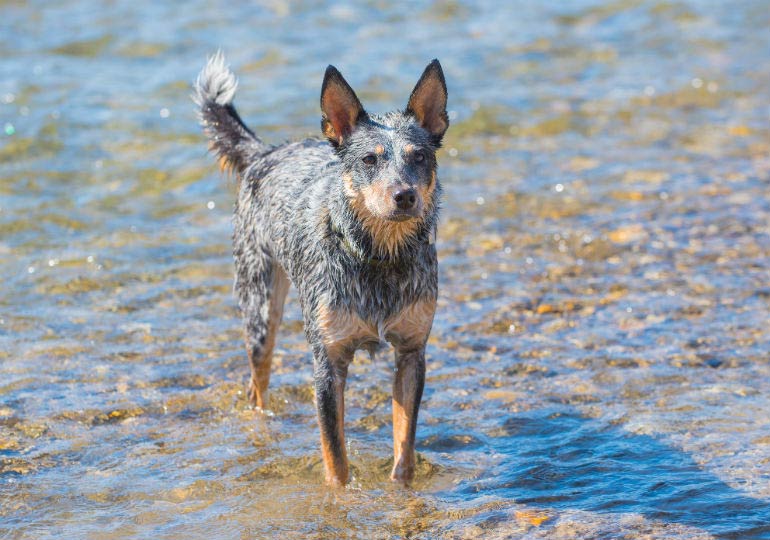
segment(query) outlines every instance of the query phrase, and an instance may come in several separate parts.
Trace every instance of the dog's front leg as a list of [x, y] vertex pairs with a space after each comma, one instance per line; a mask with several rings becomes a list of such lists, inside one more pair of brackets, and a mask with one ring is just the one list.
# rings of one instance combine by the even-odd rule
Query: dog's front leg
[[417, 418], [425, 381], [425, 351], [424, 346], [420, 349], [402, 350], [396, 347], [396, 369], [393, 387], [393, 400], [392, 404], [393, 424], [394, 456], [394, 464], [390, 479], [407, 485], [413, 479], [415, 466], [415, 449], [414, 451]]
[[348, 480], [349, 470], [346, 452], [344, 429], [344, 394], [348, 365], [347, 358], [331, 358], [326, 349], [322, 348], [314, 354], [314, 373], [316, 401], [321, 438], [322, 449], [327, 483], [333, 486], [341, 486], [346, 484]]

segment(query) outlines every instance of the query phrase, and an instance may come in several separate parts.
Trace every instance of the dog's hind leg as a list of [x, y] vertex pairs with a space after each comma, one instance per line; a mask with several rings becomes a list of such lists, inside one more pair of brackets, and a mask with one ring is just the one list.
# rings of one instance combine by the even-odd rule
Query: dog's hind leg
[[248, 395], [251, 404], [261, 409], [267, 408], [267, 395], [272, 357], [276, 334], [282, 318], [285, 299], [290, 283], [283, 269], [264, 253], [240, 264], [236, 253], [236, 263], [239, 268], [236, 284], [241, 309], [244, 320], [246, 346], [251, 368], [251, 376]]
[[328, 356], [328, 351], [324, 349], [317, 349], [314, 354], [314, 377], [316, 401], [318, 419], [321, 435], [321, 443], [327, 483], [332, 486], [343, 486], [348, 482], [349, 468], [346, 452], [344, 426], [344, 394], [349, 361], [352, 361], [352, 352], [333, 359]]

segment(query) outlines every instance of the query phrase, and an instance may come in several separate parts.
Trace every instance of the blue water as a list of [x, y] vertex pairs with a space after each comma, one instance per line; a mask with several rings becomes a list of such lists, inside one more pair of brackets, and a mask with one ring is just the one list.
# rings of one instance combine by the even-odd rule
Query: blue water
[[[770, 378], [768, 324], [770, 317], [770, 101], [770, 10], [763, 0], [733, 3], [618, 0], [614, 2], [359, 3], [162, 4], [145, 2], [0, 4], [0, 390], [0, 537], [17, 538], [678, 538], [770, 538]], [[348, 490], [333, 492], [324, 487], [311, 387], [311, 359], [292, 292], [279, 338], [272, 384], [271, 417], [249, 410], [245, 394], [248, 369], [232, 287], [230, 224], [235, 182], [220, 176], [197, 125], [189, 87], [206, 58], [221, 47], [241, 81], [235, 104], [252, 129], [270, 142], [319, 134], [319, 88], [326, 65], [335, 64], [373, 112], [402, 107], [423, 67], [439, 57], [449, 85], [451, 126], [439, 159], [445, 198], [438, 243], [441, 271], [439, 309], [428, 349], [428, 381], [418, 430], [419, 478], [409, 491], [389, 485], [391, 357], [357, 357], [348, 383], [347, 431], [354, 478]]]

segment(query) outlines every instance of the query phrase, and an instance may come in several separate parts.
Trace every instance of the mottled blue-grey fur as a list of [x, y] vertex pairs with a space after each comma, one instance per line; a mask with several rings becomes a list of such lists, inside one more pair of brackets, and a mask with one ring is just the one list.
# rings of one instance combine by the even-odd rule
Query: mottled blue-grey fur
[[[313, 352], [316, 396], [328, 482], [343, 484], [348, 480], [341, 412], [347, 367], [356, 349], [376, 347], [385, 338], [395, 345], [397, 368], [393, 407], [407, 408], [403, 449], [397, 449], [393, 478], [408, 483], [414, 472], [414, 431], [424, 378], [424, 351], [437, 295], [437, 261], [434, 240], [441, 190], [436, 174], [436, 153], [446, 126], [446, 88], [438, 61], [431, 63], [413, 93], [406, 111], [375, 115], [366, 113], [341, 75], [329, 66], [322, 91], [323, 129], [329, 141], [312, 139], [275, 146], [264, 145], [242, 122], [231, 102], [237, 85], [220, 52], [210, 59], [195, 83], [194, 99], [199, 108], [201, 123], [223, 167], [233, 169], [240, 179], [234, 218], [235, 289], [244, 320], [246, 345], [252, 368], [251, 399], [263, 408], [275, 332], [278, 327], [289, 282], [297, 288], [304, 319], [306, 336]], [[427, 330], [414, 337], [408, 327], [414, 321], [427, 324]], [[392, 229], [400, 234], [398, 238], [382, 236]], [[410, 202], [392, 202], [407, 194]], [[425, 315], [420, 315], [415, 307], [425, 305]], [[374, 327], [375, 333], [357, 330]]]

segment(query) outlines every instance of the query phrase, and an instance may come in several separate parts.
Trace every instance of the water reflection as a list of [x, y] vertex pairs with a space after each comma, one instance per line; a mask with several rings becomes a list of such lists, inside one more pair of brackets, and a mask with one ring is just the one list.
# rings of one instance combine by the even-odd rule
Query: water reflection
[[[768, 321], [770, 132], [767, 126], [767, 89], [770, 85], [770, 11], [762, 0], [728, 4], [687, 1], [580, 0], [568, 3], [515, 2], [326, 5], [311, 3], [245, 5], [121, 3], [99, 8], [77, 1], [45, 6], [10, 2], [0, 7], [0, 277], [0, 536], [38, 537], [522, 538], [769, 538], [770, 380]], [[234, 182], [221, 178], [206, 151], [189, 98], [190, 83], [207, 55], [222, 47], [241, 78], [237, 104], [249, 124], [270, 142], [318, 133], [318, 86], [327, 63], [340, 67], [372, 111], [399, 106], [427, 60], [440, 57], [449, 81], [451, 125], [440, 160], [446, 196], [439, 237], [441, 297], [428, 352], [428, 382], [418, 435], [419, 475], [413, 490], [389, 485], [391, 359], [358, 358], [350, 373], [348, 437], [355, 480], [349, 490], [333, 494], [322, 486], [309, 357], [296, 300], [290, 296], [272, 377], [271, 417], [249, 411], [244, 393], [248, 371], [232, 289], [230, 242]]]

